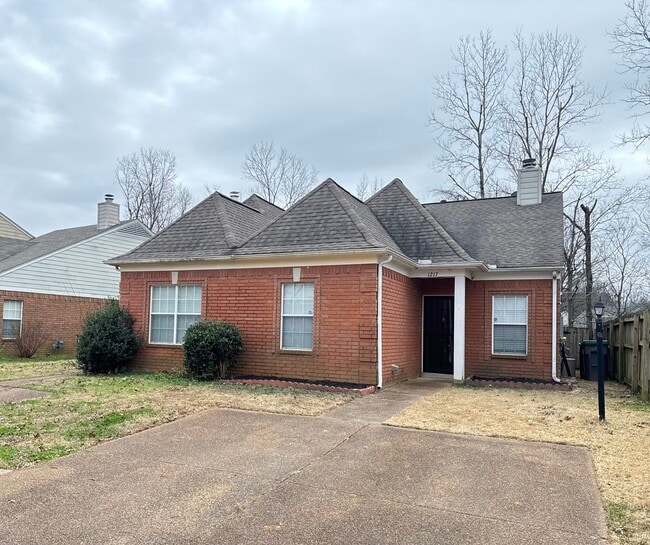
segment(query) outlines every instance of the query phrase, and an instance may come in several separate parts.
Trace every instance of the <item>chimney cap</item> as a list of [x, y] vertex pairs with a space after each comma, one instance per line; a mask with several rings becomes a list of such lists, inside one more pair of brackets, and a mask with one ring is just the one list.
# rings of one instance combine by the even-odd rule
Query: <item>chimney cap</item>
[[230, 196], [231, 199], [236, 200], [238, 201], [240, 197], [240, 192], [238, 191], [231, 191], [229, 196]]
[[527, 169], [536, 167], [536, 158], [532, 157], [531, 157], [524, 159], [522, 162], [522, 168]]
[[105, 194], [104, 197], [106, 202], [112, 202], [114, 199], [114, 195], [112, 194]]

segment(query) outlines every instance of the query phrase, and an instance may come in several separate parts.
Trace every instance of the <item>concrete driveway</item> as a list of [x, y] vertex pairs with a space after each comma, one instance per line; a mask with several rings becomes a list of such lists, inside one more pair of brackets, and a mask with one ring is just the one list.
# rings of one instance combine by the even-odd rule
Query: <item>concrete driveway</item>
[[212, 410], [109, 443], [72, 456], [0, 476], [0, 542], [10, 544], [283, 544], [527, 544], [603, 544], [605, 533], [603, 514], [588, 452], [583, 448], [469, 437], [391, 428], [335, 411], [330, 416], [311, 418], [228, 410]]

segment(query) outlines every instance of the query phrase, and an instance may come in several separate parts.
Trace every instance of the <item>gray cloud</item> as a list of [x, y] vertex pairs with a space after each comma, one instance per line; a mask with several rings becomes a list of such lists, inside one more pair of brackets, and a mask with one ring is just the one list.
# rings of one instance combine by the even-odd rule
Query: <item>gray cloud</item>
[[616, 104], [608, 107], [600, 123], [579, 135], [620, 163], [628, 180], [642, 175], [647, 164], [628, 150], [610, 149], [615, 135], [630, 125], [620, 101], [625, 91], [604, 31], [623, 15], [620, 2], [600, 2], [597, 11], [592, 2], [412, 2], [315, 2], [286, 0], [249, 2], [121, 1], [89, 2], [71, 1], [0, 2], [0, 210], [35, 233], [94, 221], [95, 204], [106, 191], [118, 192], [112, 177], [116, 158], [143, 146], [167, 147], [177, 154], [179, 174], [198, 199], [204, 195], [204, 183], [217, 185], [224, 191], [245, 188], [239, 172], [243, 156], [256, 140], [274, 140], [318, 167], [322, 178], [330, 176], [352, 190], [363, 171], [389, 180], [399, 176], [422, 199], [442, 178], [428, 167], [435, 151], [425, 122], [432, 103], [430, 90], [433, 76], [449, 69], [449, 51], [460, 35], [491, 27], [497, 40], [508, 42], [517, 27], [531, 32], [555, 28], [578, 35], [585, 45], [584, 77], [598, 87], [608, 85]]

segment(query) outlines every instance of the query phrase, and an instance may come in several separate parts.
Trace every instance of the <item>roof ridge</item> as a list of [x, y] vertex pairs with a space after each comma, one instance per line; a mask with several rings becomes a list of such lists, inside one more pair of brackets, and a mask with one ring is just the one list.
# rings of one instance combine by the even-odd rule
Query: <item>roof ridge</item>
[[371, 201], [390, 187], [394, 185], [403, 184], [403, 183], [400, 178], [395, 178], [390, 182], [382, 187], [367, 199], [364, 203], [365, 204], [369, 203]]
[[283, 212], [286, 211], [286, 210], [272, 202], [262, 197], [256, 193], [253, 193], [247, 197], [242, 203], [243, 204], [250, 207], [249, 205], [246, 205], [246, 201], [247, 201], [255, 197], [274, 207]]
[[395, 184], [409, 201], [411, 202], [426, 220], [460, 258], [467, 261], [477, 261], [467, 253], [467, 252], [442, 226], [424, 207], [412, 194], [404, 185], [400, 179], [396, 178], [391, 184]]
[[223, 200], [221, 199], [225, 196], [218, 192], [216, 194], [219, 198], [216, 199], [216, 210], [223, 230], [226, 243], [229, 249], [236, 248], [237, 246], [237, 240], [232, 227], [230, 223], [230, 219]]
[[293, 209], [313, 194], [318, 191], [328, 182], [337, 183], [330, 178], [328, 178], [319, 184], [302, 197], [296, 201], [293, 205], [286, 209], [282, 209], [281, 213], [277, 215], [274, 219], [252, 234], [240, 244], [237, 248], [241, 248], [244, 246], [254, 238], [279, 221], [287, 215]]
[[338, 190], [342, 190], [334, 180], [329, 179], [328, 187], [334, 196], [365, 240], [368, 243], [376, 247], [383, 247], [384, 245], [379, 242], [372, 234], [363, 220], [346, 199], [336, 191], [329, 187], [333, 184]]

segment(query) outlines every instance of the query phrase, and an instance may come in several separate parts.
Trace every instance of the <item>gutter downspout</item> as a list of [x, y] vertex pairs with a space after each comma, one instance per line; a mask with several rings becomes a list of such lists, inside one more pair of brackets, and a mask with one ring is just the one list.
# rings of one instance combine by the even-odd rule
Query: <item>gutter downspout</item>
[[393, 255], [389, 254], [386, 259], [382, 261], [381, 256], [378, 261], [378, 287], [377, 310], [377, 325], [378, 329], [377, 334], [377, 363], [378, 367], [377, 372], [377, 388], [383, 388], [383, 364], [382, 335], [383, 288], [383, 266], [393, 260]]
[[560, 384], [561, 380], [557, 376], [557, 304], [557, 272], [553, 271], [552, 288], [552, 306], [553, 304], [552, 313], [552, 380]]

